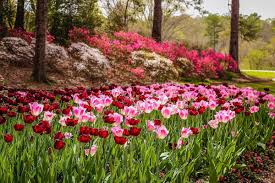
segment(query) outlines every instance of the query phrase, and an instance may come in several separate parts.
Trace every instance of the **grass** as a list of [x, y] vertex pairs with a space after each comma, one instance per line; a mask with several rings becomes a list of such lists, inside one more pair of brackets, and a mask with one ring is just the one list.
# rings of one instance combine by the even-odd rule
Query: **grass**
[[255, 89], [259, 91], [265, 91], [266, 88], [268, 88], [270, 93], [274, 95], [275, 95], [275, 83], [274, 81], [270, 81], [254, 82], [237, 82], [233, 81], [217, 80], [208, 80], [204, 81], [192, 80], [187, 80], [189, 81], [185, 81], [179, 82], [183, 84], [185, 83], [202, 84], [202, 83], [205, 84], [209, 85], [210, 84], [217, 84], [226, 83], [230, 84], [235, 85], [238, 87], [250, 87]]
[[275, 78], [275, 72], [269, 72], [259, 71], [261, 72], [255, 71], [242, 71], [243, 73], [244, 74], [248, 76], [259, 78], [264, 79], [271, 79]]
[[256, 83], [232, 83], [239, 87], [251, 87], [259, 91], [264, 91], [265, 88], [269, 88], [271, 90], [268, 92], [274, 95], [275, 95], [275, 82], [258, 82]]

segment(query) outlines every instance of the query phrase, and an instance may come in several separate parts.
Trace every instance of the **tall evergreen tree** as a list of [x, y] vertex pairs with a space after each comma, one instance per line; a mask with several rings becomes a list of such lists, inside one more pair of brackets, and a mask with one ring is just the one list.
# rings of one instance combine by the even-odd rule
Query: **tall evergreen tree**
[[[239, 66], [239, 54], [238, 56], [239, 48], [239, 8], [240, 8], [239, 4], [239, 0], [232, 0], [231, 5], [231, 29], [230, 42], [230, 46], [229, 53], [232, 57], [232, 58], [236, 60]], [[238, 66], [238, 70], [239, 72], [239, 68]]]
[[157, 42], [161, 42], [162, 38], [161, 31], [162, 33], [162, 15], [163, 17], [162, 8], [162, 0], [154, 0], [154, 8], [153, 23], [152, 34], [152, 38], [156, 40]]
[[17, 8], [16, 17], [14, 28], [20, 28], [24, 30], [24, 26], [25, 20], [24, 22], [25, 12], [25, 0], [18, 0], [17, 4]]
[[47, 23], [48, 4], [48, 0], [37, 0], [36, 16], [35, 25], [36, 35], [35, 52], [33, 69], [33, 73], [32, 75], [34, 80], [38, 82], [47, 82], [47, 80], [45, 68], [46, 46]]

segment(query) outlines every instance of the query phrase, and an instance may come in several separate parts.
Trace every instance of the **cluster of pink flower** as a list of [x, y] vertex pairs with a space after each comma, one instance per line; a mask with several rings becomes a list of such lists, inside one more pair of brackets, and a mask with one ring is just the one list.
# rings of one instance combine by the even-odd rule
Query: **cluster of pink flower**
[[[9, 36], [14, 37], [18, 37], [26, 41], [30, 44], [31, 44], [31, 43], [34, 38], [35, 34], [32, 32], [28, 32], [19, 28], [20, 29], [13, 29], [9, 30]], [[47, 41], [48, 43], [52, 43], [53, 42], [55, 38], [51, 34], [47, 33]]]
[[151, 52], [155, 52], [168, 58], [175, 62], [180, 58], [186, 58], [190, 60], [194, 65], [196, 77], [197, 76], [204, 78], [209, 77], [213, 78], [217, 78], [223, 76], [225, 71], [236, 71], [237, 65], [235, 61], [228, 55], [218, 53], [211, 49], [205, 50], [199, 53], [198, 51], [194, 50], [189, 50], [181, 44], [167, 42], [159, 43], [150, 38], [144, 37], [136, 33], [130, 32], [118, 32], [114, 33], [113, 39], [107, 36], [106, 34], [102, 35], [98, 35], [90, 36], [89, 30], [82, 28], [73, 28], [70, 32], [70, 38], [72, 42], [80, 41], [85, 42], [92, 46], [100, 49], [103, 53], [109, 57], [113, 57], [117, 59], [123, 59], [127, 61], [131, 61], [130, 56], [131, 52], [138, 50], [146, 50]]
[[[148, 132], [154, 132], [157, 139], [164, 139], [169, 135], [169, 131], [173, 131], [172, 136], [177, 136], [178, 140], [176, 144], [175, 148], [179, 148], [185, 143], [184, 140], [190, 136], [199, 134], [201, 130], [206, 129], [208, 125], [212, 128], [216, 129], [220, 125], [234, 121], [238, 114], [242, 114], [249, 116], [259, 112], [263, 107], [262, 114], [266, 114], [266, 110], [270, 119], [275, 119], [275, 96], [263, 92], [259, 92], [249, 88], [240, 89], [233, 86], [222, 85], [218, 86], [209, 86], [188, 84], [184, 85], [170, 84], [155, 84], [148, 86], [134, 86], [130, 87], [110, 86], [103, 87], [99, 89], [86, 89], [81, 87], [74, 89], [56, 90], [52, 92], [29, 90], [19, 91], [10, 89], [0, 88], [1, 93], [0, 96], [0, 124], [14, 125], [14, 130], [18, 132], [23, 131], [25, 126], [32, 125], [32, 129], [34, 133], [39, 134], [52, 135], [54, 140], [54, 147], [59, 150], [65, 148], [65, 139], [71, 139], [76, 133], [78, 142], [85, 143], [92, 142], [92, 136], [106, 139], [111, 132], [116, 144], [123, 145], [127, 144], [129, 138], [134, 138], [141, 134], [142, 128], [146, 128]], [[196, 121], [193, 125], [188, 127], [186, 124], [177, 122], [184, 119], [188, 121], [192, 118], [206, 113], [213, 119], [208, 122]], [[92, 146], [84, 151], [86, 155], [94, 155], [96, 148], [96, 144], [91, 144]], [[13, 140], [13, 132], [4, 135], [4, 140], [10, 144]], [[178, 133], [174, 125], [176, 120], [176, 126], [182, 128]], [[76, 132], [69, 129], [78, 129]]]

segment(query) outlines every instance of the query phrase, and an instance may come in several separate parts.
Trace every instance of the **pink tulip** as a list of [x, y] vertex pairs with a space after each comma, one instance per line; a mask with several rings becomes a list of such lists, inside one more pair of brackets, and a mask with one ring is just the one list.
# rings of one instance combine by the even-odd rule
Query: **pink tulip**
[[187, 138], [194, 133], [192, 131], [190, 128], [182, 128], [181, 133], [181, 137], [183, 138]]
[[66, 120], [70, 117], [64, 116], [60, 118], [59, 123], [60, 125], [65, 126], [66, 126]]
[[215, 120], [212, 120], [208, 122], [209, 126], [212, 128], [217, 129], [218, 127], [219, 121]]
[[85, 114], [86, 109], [82, 107], [73, 107], [73, 109], [72, 110], [75, 117], [78, 118], [81, 116]]
[[95, 145], [94, 145], [89, 149], [84, 149], [84, 152], [87, 157], [89, 155], [94, 156], [97, 150], [97, 146]]
[[267, 107], [271, 110], [275, 109], [275, 102], [269, 102], [267, 105]]
[[155, 130], [155, 126], [153, 121], [147, 120], [146, 124], [147, 126], [147, 131], [151, 132]]
[[115, 114], [109, 114], [114, 118], [115, 122], [113, 125], [115, 126], [119, 126], [122, 122], [123, 120], [123, 116], [122, 115], [118, 113], [113, 113]]
[[259, 107], [257, 106], [253, 106], [249, 108], [251, 114], [252, 113], [257, 113], [259, 111]]
[[43, 110], [44, 105], [40, 104], [36, 103], [38, 102], [32, 102], [34, 103], [29, 103], [30, 110], [32, 115], [34, 116], [38, 116]]
[[161, 111], [162, 114], [164, 118], [168, 119], [168, 117], [169, 119], [172, 113], [172, 109], [169, 107], [163, 107]]
[[55, 115], [53, 112], [45, 111], [44, 114], [43, 120], [46, 121], [51, 122], [53, 118]]
[[184, 109], [185, 110], [179, 110], [179, 114], [180, 118], [184, 120], [188, 118], [188, 110]]
[[169, 132], [165, 126], [163, 125], [159, 127], [156, 129], [156, 132], [157, 138], [162, 139], [163, 139], [167, 136]]
[[138, 112], [136, 108], [132, 106], [127, 107], [129, 106], [125, 106], [123, 110], [123, 112], [125, 115], [126, 116], [130, 118], [133, 118], [137, 116], [138, 114]]
[[215, 101], [210, 101], [208, 105], [210, 110], [215, 110], [218, 105], [217, 104]]
[[275, 112], [269, 112], [268, 114], [271, 119], [275, 119]]
[[123, 132], [124, 130], [119, 127], [115, 127], [111, 128], [111, 131], [114, 137], [115, 136], [122, 137], [123, 136]]
[[106, 95], [103, 99], [104, 106], [108, 106], [112, 104], [113, 101], [112, 98], [111, 98], [107, 96]]
[[66, 139], [70, 139], [72, 137], [72, 133], [66, 132], [65, 131], [64, 136]]

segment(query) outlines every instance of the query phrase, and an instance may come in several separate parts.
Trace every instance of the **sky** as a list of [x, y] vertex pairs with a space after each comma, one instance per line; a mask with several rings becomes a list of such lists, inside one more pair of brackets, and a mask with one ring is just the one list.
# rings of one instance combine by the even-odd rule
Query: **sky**
[[[261, 15], [262, 19], [273, 18], [275, 18], [275, 0], [240, 0], [240, 13], [243, 14], [247, 15], [255, 12]], [[214, 13], [225, 14], [229, 12], [228, 3], [229, 0], [204, 0], [204, 2], [203, 6], [205, 9], [206, 10], [212, 13]], [[197, 13], [193, 11], [189, 11], [188, 13], [192, 15], [196, 15]]]

